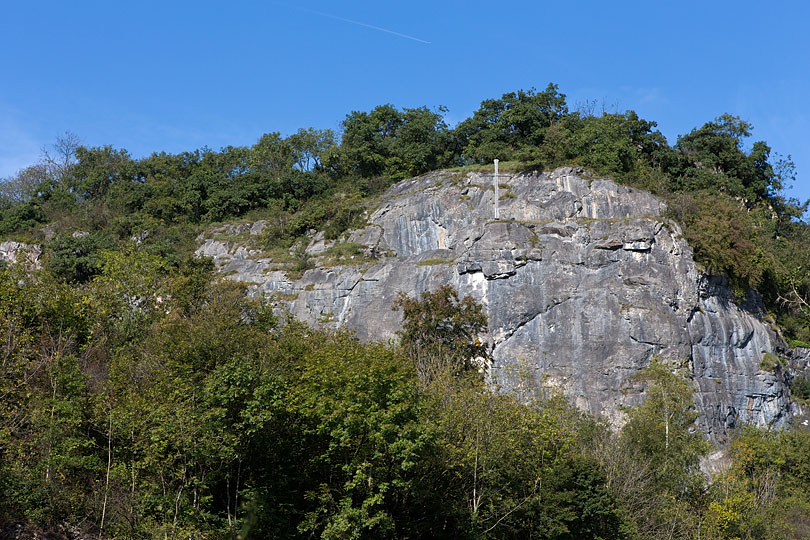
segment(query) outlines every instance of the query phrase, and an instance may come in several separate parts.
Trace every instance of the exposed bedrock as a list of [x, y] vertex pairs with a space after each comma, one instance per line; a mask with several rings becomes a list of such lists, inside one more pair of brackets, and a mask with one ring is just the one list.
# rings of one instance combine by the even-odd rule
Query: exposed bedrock
[[[743, 423], [779, 427], [789, 424], [792, 412], [784, 373], [759, 369], [764, 353], [787, 354], [784, 342], [763, 322], [755, 295], [742, 305], [736, 305], [722, 282], [701, 275], [677, 225], [663, 217], [664, 204], [654, 196], [601, 179], [583, 178], [577, 170], [565, 168], [549, 173], [500, 177], [499, 220], [494, 220], [493, 175], [442, 172], [399, 183], [388, 190], [364, 229], [353, 231], [343, 240], [362, 245], [365, 252], [356, 265], [322, 266], [305, 272], [300, 279], [288, 279], [273, 261], [234, 242], [205, 239], [197, 253], [212, 257], [228, 278], [249, 283], [254, 295], [272, 295], [298, 318], [313, 324], [350, 327], [362, 340], [393, 338], [402, 316], [390, 307], [400, 291], [415, 295], [447, 283], [482, 303], [489, 318], [488, 338], [494, 353], [490, 376], [502, 389], [538, 392], [561, 391], [582, 409], [602, 414], [618, 425], [623, 421], [622, 409], [643, 399], [643, 386], [629, 380], [655, 356], [691, 368], [702, 429], [721, 442], [729, 428]], [[317, 235], [307, 249], [315, 259], [331, 244]]]
[[0, 244], [0, 263], [11, 264], [22, 264], [28, 267], [36, 269], [41, 268], [40, 259], [42, 254], [42, 250], [41, 246], [33, 244], [28, 244], [12, 241], [5, 241]]

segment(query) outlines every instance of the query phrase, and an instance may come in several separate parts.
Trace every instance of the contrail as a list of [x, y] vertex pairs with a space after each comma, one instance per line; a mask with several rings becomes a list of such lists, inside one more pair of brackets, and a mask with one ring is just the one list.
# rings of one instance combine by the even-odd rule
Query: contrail
[[431, 44], [431, 42], [412, 36], [381, 27], [368, 24], [358, 21], [307, 8], [298, 6], [290, 6], [321, 16], [348, 23], [383, 32], [407, 39], [426, 44]]

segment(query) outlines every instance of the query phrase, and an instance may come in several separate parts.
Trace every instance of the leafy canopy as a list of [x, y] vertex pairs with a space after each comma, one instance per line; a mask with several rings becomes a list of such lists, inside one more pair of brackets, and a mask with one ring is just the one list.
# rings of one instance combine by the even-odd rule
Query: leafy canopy
[[486, 330], [487, 318], [481, 305], [469, 296], [460, 301], [457, 292], [450, 285], [443, 285], [433, 292], [425, 292], [417, 300], [401, 293], [394, 303], [394, 309], [401, 309], [403, 313], [402, 329], [398, 332], [403, 349], [414, 362], [421, 381], [427, 385], [444, 376], [454, 377], [471, 373], [482, 367], [478, 359], [488, 358], [488, 347], [477, 337]]

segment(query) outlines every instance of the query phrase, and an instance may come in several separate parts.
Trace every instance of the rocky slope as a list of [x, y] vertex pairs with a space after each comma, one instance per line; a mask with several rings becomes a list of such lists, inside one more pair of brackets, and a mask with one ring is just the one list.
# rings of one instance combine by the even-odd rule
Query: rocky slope
[[0, 263], [17, 264], [24, 264], [29, 267], [37, 269], [40, 268], [40, 259], [42, 255], [42, 248], [38, 245], [28, 244], [12, 241], [5, 241], [0, 244]]
[[715, 440], [723, 441], [727, 429], [744, 422], [779, 428], [788, 424], [793, 413], [783, 372], [760, 369], [764, 354], [786, 355], [785, 343], [763, 322], [755, 294], [738, 306], [722, 282], [701, 275], [677, 226], [663, 217], [664, 204], [650, 194], [617, 185], [607, 180], [583, 177], [579, 171], [561, 168], [551, 173], [503, 176], [500, 180], [499, 219], [494, 219], [495, 197], [492, 174], [436, 173], [395, 185], [381, 198], [382, 202], [368, 217], [368, 226], [341, 239], [345, 246], [362, 250], [352, 259], [337, 265], [329, 255], [336, 247], [317, 235], [306, 249], [317, 265], [294, 280], [278, 264], [241, 242], [223, 239], [223, 234], [260, 235], [262, 222], [218, 229], [215, 238], [202, 238], [198, 254], [212, 257], [227, 278], [249, 283], [253, 294], [271, 296], [304, 322], [335, 327], [346, 325], [364, 339], [391, 339], [400, 325], [400, 314], [390, 309], [399, 291], [414, 295], [449, 282], [463, 295], [471, 295], [483, 304], [489, 319], [488, 339], [492, 347], [491, 380], [507, 391], [534, 392], [561, 391], [583, 409], [601, 413], [617, 424], [622, 422], [622, 408], [636, 404], [643, 396], [643, 387], [629, 379], [656, 356], [687, 366], [693, 374], [700, 425]]

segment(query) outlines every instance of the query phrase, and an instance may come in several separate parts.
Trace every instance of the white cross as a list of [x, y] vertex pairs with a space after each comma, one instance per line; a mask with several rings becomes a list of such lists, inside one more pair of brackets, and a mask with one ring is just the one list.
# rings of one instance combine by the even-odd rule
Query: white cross
[[498, 166], [499, 160], [494, 158], [494, 176], [493, 180], [494, 190], [494, 219], [499, 219], [499, 189], [498, 176], [499, 178], [498, 170]]

